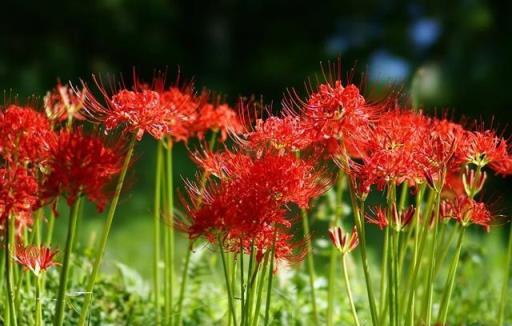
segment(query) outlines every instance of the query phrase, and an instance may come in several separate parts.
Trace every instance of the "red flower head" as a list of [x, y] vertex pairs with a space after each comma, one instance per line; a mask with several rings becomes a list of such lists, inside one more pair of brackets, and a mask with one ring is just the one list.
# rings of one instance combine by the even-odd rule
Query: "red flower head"
[[12, 169], [0, 168], [0, 227], [4, 227], [7, 218], [15, 218], [17, 233], [20, 234], [23, 229], [32, 223], [32, 212], [38, 201], [38, 185], [36, 180], [25, 168], [10, 168]]
[[342, 227], [338, 226], [339, 227], [334, 227], [329, 229], [329, 236], [332, 242], [336, 249], [337, 249], [344, 255], [352, 251], [356, 248], [359, 243], [359, 239], [357, 231], [356, 232], [355, 226], [350, 234], [349, 234], [344, 231]]
[[165, 133], [171, 137], [176, 141], [187, 141], [195, 135], [195, 124], [197, 123], [198, 115], [198, 111], [200, 99], [197, 99], [193, 92], [193, 88], [188, 85], [184, 87], [178, 87], [174, 86], [166, 90], [162, 87], [160, 91], [161, 100], [164, 107], [168, 108], [169, 112], [169, 130]]
[[0, 113], [0, 133], [2, 136], [0, 140], [0, 153], [7, 161], [22, 165], [29, 164], [42, 164], [48, 159], [49, 153], [49, 149], [55, 137], [50, 127], [50, 123], [42, 113], [36, 111], [29, 107], [21, 107], [14, 105], [10, 105], [4, 112]]
[[474, 224], [480, 225], [487, 231], [489, 231], [492, 220], [492, 215], [484, 203], [478, 202], [464, 195], [463, 195], [451, 200], [446, 200], [441, 203], [440, 218], [452, 218], [458, 221], [464, 227]]
[[196, 133], [199, 139], [203, 139], [205, 133], [209, 130], [220, 133], [220, 140], [224, 142], [227, 138], [228, 132], [235, 134], [242, 133], [243, 128], [236, 111], [227, 104], [217, 100], [212, 103], [205, 103], [199, 106], [196, 120], [192, 126]]
[[403, 231], [412, 221], [416, 209], [412, 206], [399, 212], [395, 204], [393, 204], [390, 211], [392, 219], [391, 222], [388, 218], [386, 213], [383, 208], [379, 207], [374, 208], [371, 214], [367, 214], [366, 217], [367, 222], [373, 224], [378, 225], [381, 230], [388, 226], [390, 226], [398, 232]]
[[246, 140], [246, 146], [256, 151], [261, 151], [267, 149], [273, 149], [284, 152], [294, 152], [303, 150], [311, 145], [317, 140], [313, 138], [313, 134], [299, 117], [288, 115], [281, 118], [272, 116], [265, 120], [261, 119], [257, 120], [253, 131], [247, 132], [245, 136]]
[[[293, 203], [301, 207], [308, 207], [309, 200], [325, 191], [330, 184], [330, 180], [325, 176], [325, 172], [317, 169], [312, 161], [300, 159], [293, 154], [281, 155], [272, 152], [266, 153], [260, 157], [254, 157], [244, 154], [226, 152], [230, 154], [210, 156], [209, 162], [214, 162], [215, 175], [221, 178], [216, 182], [212, 180], [206, 192], [199, 192], [198, 188], [189, 184], [188, 191], [192, 203], [201, 202], [201, 205], [187, 206], [188, 214], [191, 219], [191, 225], [182, 227], [193, 239], [204, 235], [210, 242], [215, 242], [220, 234], [226, 246], [231, 250], [250, 247], [253, 240], [266, 246], [273, 241], [274, 228], [279, 228], [279, 234], [278, 239], [285, 242], [291, 223], [286, 217], [286, 205]], [[286, 256], [282, 251], [279, 255]], [[290, 249], [289, 254], [295, 251]], [[196, 196], [201, 196], [199, 201]]]
[[428, 133], [428, 129], [429, 123], [428, 119], [421, 114], [405, 110], [392, 110], [381, 115], [371, 132], [371, 136], [366, 143], [362, 159], [362, 165], [356, 169], [357, 175], [360, 180], [360, 187], [363, 189], [369, 189], [371, 185], [376, 185], [378, 189], [382, 189], [390, 183], [399, 184], [403, 182], [407, 182], [411, 184], [422, 182], [423, 178], [423, 172], [418, 162], [418, 155], [423, 139]]
[[52, 250], [48, 247], [43, 247], [29, 246], [25, 247], [21, 245], [17, 245], [14, 257], [15, 260], [26, 269], [34, 273], [37, 278], [41, 273], [45, 271], [52, 266], [59, 265], [54, 259], [57, 252]]
[[386, 213], [382, 207], [378, 206], [371, 210], [371, 214], [366, 214], [366, 221], [371, 224], [375, 224], [376, 225], [382, 230], [388, 226], [389, 224], [388, 220], [386, 216]]
[[49, 165], [50, 172], [44, 184], [44, 199], [53, 199], [60, 194], [66, 198], [69, 205], [73, 204], [79, 195], [83, 194], [96, 204], [98, 210], [102, 210], [108, 198], [105, 188], [115, 175], [119, 173], [123, 160], [123, 144], [119, 143], [110, 146], [106, 145], [103, 139], [95, 135], [87, 135], [80, 129], [72, 131], [61, 131], [56, 142], [51, 151], [52, 157]]
[[488, 165], [497, 172], [503, 174], [503, 163], [511, 160], [508, 149], [508, 145], [505, 139], [499, 137], [491, 130], [473, 132], [467, 131], [464, 136], [464, 140], [459, 147], [456, 154], [459, 161], [463, 164], [473, 164], [476, 166], [483, 167]]
[[182, 119], [186, 118], [191, 106], [195, 106], [194, 99], [191, 92], [184, 92], [175, 87], [171, 87], [168, 91], [164, 87], [164, 77], [159, 75], [154, 80], [151, 86], [141, 83], [134, 76], [134, 86], [132, 90], [122, 89], [110, 95], [100, 81], [94, 79], [107, 104], [102, 104], [92, 96], [90, 91], [86, 89], [84, 106], [86, 107], [89, 118], [95, 121], [104, 123], [107, 131], [121, 126], [128, 132], [136, 134], [139, 141], [145, 132], [150, 134], [157, 139], [161, 139], [165, 135], [172, 134], [180, 141], [183, 136]]
[[48, 92], [44, 98], [44, 105], [47, 117], [51, 120], [62, 121], [69, 121], [73, 119], [80, 120], [84, 120], [85, 118], [81, 113], [84, 106], [85, 94], [85, 90], [75, 92], [66, 85], [62, 85], [59, 80], [57, 84], [56, 88]]

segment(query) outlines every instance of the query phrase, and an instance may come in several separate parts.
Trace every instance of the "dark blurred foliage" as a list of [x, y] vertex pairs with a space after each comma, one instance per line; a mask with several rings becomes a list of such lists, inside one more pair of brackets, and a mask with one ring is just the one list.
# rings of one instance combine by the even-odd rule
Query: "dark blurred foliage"
[[[157, 69], [168, 68], [171, 79], [180, 65], [184, 77], [195, 78], [198, 84], [229, 95], [231, 102], [239, 95], [262, 94], [268, 102], [278, 103], [286, 87], [302, 87], [306, 78], [320, 72], [319, 62], [341, 57], [346, 73], [353, 67], [359, 73], [367, 72], [370, 87], [384, 84], [403, 85], [404, 91], [409, 92], [413, 83], [418, 100], [428, 108], [449, 109], [459, 118], [462, 114], [484, 119], [489, 126], [492, 116], [502, 130], [511, 121], [509, 80], [512, 75], [511, 1], [493, 2], [478, 0], [437, 1], [316, 1], [206, 1], [190, 0], [182, 1], [136, 0], [48, 1], [3, 1], [0, 23], [0, 89], [11, 90], [22, 97], [33, 94], [41, 96], [59, 78], [63, 81], [90, 80], [90, 73], [121, 73], [129, 77], [133, 65], [146, 79]], [[136, 188], [152, 189], [152, 165], [142, 170]], [[494, 189], [488, 192], [490, 197], [503, 192], [505, 200], [511, 193], [505, 181], [498, 181], [503, 191]], [[190, 164], [181, 148], [178, 165]], [[146, 159], [138, 164], [153, 164], [151, 155]], [[150, 209], [139, 200], [141, 210], [145, 213]], [[144, 147], [147, 155], [152, 149], [148, 141]]]

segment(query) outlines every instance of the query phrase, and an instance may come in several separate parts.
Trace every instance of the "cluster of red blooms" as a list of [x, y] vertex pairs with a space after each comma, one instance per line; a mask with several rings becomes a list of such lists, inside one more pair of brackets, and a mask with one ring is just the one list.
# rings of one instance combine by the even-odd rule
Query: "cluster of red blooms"
[[123, 88], [110, 94], [98, 79], [96, 83], [103, 98], [103, 102], [92, 96], [92, 91], [86, 88], [84, 100], [87, 115], [91, 120], [102, 123], [108, 131], [120, 127], [127, 132], [135, 134], [139, 141], [146, 132], [158, 140], [167, 137], [175, 141], [187, 141], [194, 137], [203, 138], [205, 133], [209, 130], [220, 132], [222, 139], [225, 139], [228, 131], [239, 132], [242, 127], [235, 111], [226, 104], [217, 100], [210, 101], [208, 92], [197, 95], [192, 86], [188, 84], [181, 87], [177, 85], [166, 87], [164, 76], [158, 75], [150, 85], [139, 81], [134, 76], [134, 84], [132, 89]]
[[[326, 189], [330, 182], [325, 172], [317, 167], [327, 156], [337, 162], [351, 180], [359, 197], [364, 199], [373, 187], [378, 190], [406, 183], [412, 190], [426, 184], [436, 192], [455, 192], [455, 196], [446, 197], [442, 216], [455, 219], [464, 225], [479, 224], [488, 229], [491, 222], [491, 215], [483, 203], [476, 202], [472, 197], [481, 190], [486, 174], [481, 170], [487, 166], [500, 175], [512, 174], [512, 153], [507, 141], [490, 130], [470, 130], [445, 118], [429, 117], [418, 111], [399, 108], [394, 99], [375, 104], [367, 102], [356, 86], [351, 84], [345, 86], [338, 80], [322, 84], [304, 100], [299, 100], [295, 94], [283, 102], [285, 115], [256, 120], [255, 125], [236, 138], [237, 150], [194, 156], [200, 167], [216, 177], [206, 192], [190, 185], [189, 192], [192, 197], [201, 196], [200, 204], [187, 208], [193, 221], [186, 229], [192, 239], [203, 235], [213, 243], [221, 237], [226, 249], [248, 252], [251, 245], [255, 245], [259, 252], [266, 252], [274, 239], [280, 244], [275, 247], [285, 252], [276, 258], [287, 258], [290, 251], [289, 221], [285, 217], [285, 209], [290, 202], [304, 208], [310, 200]], [[388, 221], [384, 212], [377, 209], [375, 217], [369, 217], [370, 222], [378, 224], [382, 228], [390, 225], [399, 230], [405, 228], [413, 218], [414, 208], [399, 211], [393, 206], [392, 221]], [[469, 182], [465, 179], [475, 177], [475, 170], [479, 171], [477, 179]], [[464, 182], [466, 189], [460, 187]]]

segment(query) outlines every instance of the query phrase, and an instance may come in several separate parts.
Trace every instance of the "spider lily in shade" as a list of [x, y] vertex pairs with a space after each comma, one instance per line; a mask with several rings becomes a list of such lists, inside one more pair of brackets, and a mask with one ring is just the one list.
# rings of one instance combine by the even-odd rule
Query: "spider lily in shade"
[[44, 106], [46, 114], [49, 120], [58, 122], [67, 121], [69, 126], [73, 120], [86, 120], [81, 111], [84, 109], [85, 93], [85, 89], [73, 91], [68, 85], [62, 85], [59, 81], [54, 89], [48, 92], [44, 98]]

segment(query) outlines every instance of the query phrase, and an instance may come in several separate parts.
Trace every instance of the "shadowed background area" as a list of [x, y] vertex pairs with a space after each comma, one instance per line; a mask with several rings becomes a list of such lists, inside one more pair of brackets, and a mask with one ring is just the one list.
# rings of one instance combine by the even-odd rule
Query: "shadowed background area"
[[[29, 95], [43, 96], [58, 80], [78, 82], [79, 77], [89, 81], [91, 73], [122, 73], [128, 82], [133, 66], [148, 79], [154, 70], [168, 67], [171, 80], [180, 64], [183, 76], [195, 79], [199, 87], [205, 86], [227, 95], [232, 103], [239, 95], [260, 94], [277, 108], [282, 93], [288, 87], [302, 88], [305, 78], [320, 72], [319, 63], [341, 56], [346, 73], [354, 66], [357, 74], [368, 73], [367, 80], [370, 88], [389, 84], [398, 85], [406, 92], [410, 92], [412, 84], [417, 98], [427, 111], [449, 109], [457, 117], [464, 115], [484, 120], [489, 127], [493, 118], [501, 131], [510, 121], [509, 79], [512, 74], [512, 66], [508, 63], [512, 55], [510, 5], [476, 0], [452, 1], [431, 1], [427, 4], [414, 1], [323, 1], [319, 3], [308, 1], [160, 1], [156, 0], [140, 1], [111, 0], [46, 2], [32, 1], [4, 1], [0, 30], [0, 89], [19, 95], [20, 100]], [[116, 219], [109, 245], [109, 255], [141, 269], [146, 276], [149, 272], [149, 264], [136, 257], [146, 257], [151, 249], [151, 216], [154, 158], [154, 142], [146, 138], [136, 151], [139, 158], [131, 177], [132, 188], [126, 193]], [[97, 230], [103, 218], [89, 207], [82, 223], [82, 240], [87, 241], [91, 230]], [[193, 167], [183, 146], [177, 146], [176, 174], [185, 176], [193, 176]], [[507, 214], [510, 181], [497, 180], [492, 191], [486, 195], [494, 200], [494, 192], [503, 196], [499, 206]], [[182, 183], [178, 176], [176, 187]]]

